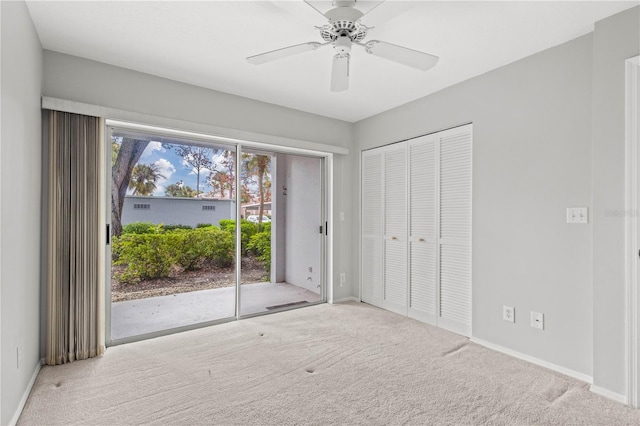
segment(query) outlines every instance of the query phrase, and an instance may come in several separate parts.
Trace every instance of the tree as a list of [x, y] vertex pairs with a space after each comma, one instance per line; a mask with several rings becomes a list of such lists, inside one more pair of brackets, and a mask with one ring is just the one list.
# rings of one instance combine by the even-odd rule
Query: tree
[[225, 167], [228, 178], [229, 192], [229, 199], [234, 199], [235, 175], [235, 166], [234, 168], [235, 160], [235, 151], [225, 150], [221, 153], [221, 157], [222, 155], [221, 164]]
[[116, 138], [113, 138], [112, 141], [112, 167], [114, 166], [119, 153], [120, 147], [120, 143], [117, 142]]
[[[116, 138], [112, 140], [112, 189], [111, 199], [112, 215], [112, 236], [121, 236], [122, 230], [121, 216], [127, 189], [129, 184], [134, 167], [140, 158], [150, 141], [148, 140], [125, 138]], [[119, 148], [114, 147], [119, 144]], [[113, 159], [115, 152], [115, 162]]]
[[196, 190], [196, 194], [200, 194], [200, 175], [203, 171], [211, 169], [213, 165], [212, 161], [212, 157], [214, 153], [214, 149], [188, 145], [178, 145], [174, 147], [176, 152], [183, 160], [186, 164], [187, 169], [191, 168], [195, 172], [197, 179]]
[[128, 187], [133, 190], [133, 195], [149, 196], [153, 193], [157, 187], [156, 183], [157, 183], [159, 179], [163, 179], [166, 177], [160, 173], [159, 166], [155, 164], [137, 164], [133, 169], [131, 178]]
[[212, 187], [214, 193], [219, 193], [221, 198], [225, 198], [227, 189], [229, 192], [229, 198], [233, 197], [232, 196], [232, 177], [226, 173], [221, 171], [213, 171], [209, 173], [207, 181], [208, 185]]
[[165, 196], [170, 197], [178, 197], [193, 198], [196, 196], [196, 192], [191, 188], [189, 186], [185, 186], [181, 181], [167, 186], [165, 192]]
[[259, 203], [258, 228], [261, 229], [262, 225], [262, 218], [264, 213], [265, 193], [265, 187], [264, 183], [270, 168], [271, 162], [271, 157], [267, 155], [247, 154], [243, 154], [243, 163], [244, 175], [246, 179], [255, 178], [258, 186]]
[[242, 183], [241, 185], [240, 200], [241, 204], [246, 204], [251, 202], [252, 200], [251, 199], [248, 185], [246, 183]]

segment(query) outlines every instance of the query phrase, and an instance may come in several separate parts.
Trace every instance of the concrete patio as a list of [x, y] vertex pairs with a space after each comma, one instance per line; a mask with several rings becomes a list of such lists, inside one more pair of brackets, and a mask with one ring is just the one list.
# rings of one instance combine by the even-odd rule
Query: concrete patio
[[[230, 287], [192, 292], [112, 303], [111, 308], [111, 341], [159, 331], [227, 318], [235, 316], [235, 287]], [[271, 308], [291, 303], [304, 302], [312, 303], [320, 301], [320, 295], [300, 287], [286, 283], [257, 283], [241, 285], [241, 315], [248, 315], [267, 311]]]

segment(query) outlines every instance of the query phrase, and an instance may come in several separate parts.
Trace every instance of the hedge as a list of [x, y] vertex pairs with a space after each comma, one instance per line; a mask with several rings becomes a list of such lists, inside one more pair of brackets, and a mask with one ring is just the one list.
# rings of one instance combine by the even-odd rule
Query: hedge
[[[251, 237], [257, 233], [257, 228], [256, 224], [247, 220], [241, 219], [241, 251], [243, 255], [247, 254], [248, 247]], [[220, 229], [227, 231], [235, 237], [236, 225], [236, 221], [231, 219], [223, 219], [219, 221]]]
[[248, 245], [249, 251], [257, 256], [262, 263], [268, 274], [270, 272], [271, 262], [271, 236], [270, 232], [261, 232], [256, 234], [252, 236]]
[[[183, 225], [164, 225], [145, 222], [138, 222], [125, 225], [121, 237], [113, 237], [112, 254], [113, 264], [126, 266], [126, 269], [115, 276], [121, 283], [130, 283], [142, 280], [153, 279], [169, 276], [172, 266], [179, 266], [186, 271], [199, 269], [207, 262], [218, 267], [226, 267], [233, 264], [235, 252], [235, 220], [220, 220], [220, 228], [212, 225], [200, 225], [196, 229]], [[241, 226], [242, 256], [255, 255], [262, 262], [266, 270], [270, 271], [270, 256], [271, 248], [270, 225], [265, 232], [258, 233], [255, 224], [242, 219]]]

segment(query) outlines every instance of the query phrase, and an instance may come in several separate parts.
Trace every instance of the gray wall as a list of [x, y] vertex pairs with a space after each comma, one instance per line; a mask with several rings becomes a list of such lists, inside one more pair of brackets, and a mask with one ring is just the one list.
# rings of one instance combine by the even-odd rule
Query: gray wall
[[[200, 224], [208, 224], [219, 225], [219, 220], [235, 218], [235, 203], [230, 200], [221, 200], [186, 198], [164, 197], [151, 196], [147, 197], [139, 196], [126, 196], [123, 207], [122, 220], [123, 225], [134, 222], [149, 222], [166, 225], [175, 224], [188, 225], [194, 227]], [[148, 204], [150, 209], [135, 209], [133, 204]], [[203, 206], [214, 206], [216, 210], [203, 210]]]
[[624, 263], [624, 217], [605, 217], [604, 209], [624, 209], [625, 137], [625, 60], [640, 54], [640, 6], [597, 23], [594, 32], [593, 57], [593, 109], [592, 113], [593, 169], [593, 213], [594, 343], [594, 384], [621, 394], [625, 394], [625, 316]]
[[85, 59], [45, 50], [44, 55], [44, 80], [43, 95], [141, 113], [269, 135], [349, 147], [351, 130], [350, 123], [207, 89]]
[[[566, 206], [591, 206], [591, 66], [592, 38], [591, 34], [524, 59], [356, 124], [357, 148], [365, 149], [473, 121], [473, 336], [587, 375], [592, 375], [592, 321], [591, 225], [566, 225]], [[546, 330], [542, 331], [530, 327], [529, 315], [532, 310], [544, 313]], [[516, 307], [516, 324], [502, 321], [502, 304]]]
[[[32, 376], [40, 361], [39, 335], [40, 321], [40, 259], [41, 233], [40, 222], [41, 200], [41, 121], [40, 96], [42, 77], [42, 49], [25, 4], [21, 2], [0, 2], [1, 18], [1, 110], [0, 183], [1, 187], [0, 238], [0, 295], [1, 353], [0, 424], [8, 424], [15, 414]], [[21, 368], [17, 368], [16, 346], [22, 345], [23, 358]]]
[[[285, 231], [285, 279], [287, 283], [299, 286], [316, 293], [320, 292], [319, 288], [321, 273], [320, 267], [322, 242], [318, 227], [321, 225], [321, 163], [321, 159], [290, 155], [286, 155], [285, 183], [287, 190], [285, 211], [276, 212], [276, 215], [284, 213]], [[311, 273], [307, 270], [311, 266]]]

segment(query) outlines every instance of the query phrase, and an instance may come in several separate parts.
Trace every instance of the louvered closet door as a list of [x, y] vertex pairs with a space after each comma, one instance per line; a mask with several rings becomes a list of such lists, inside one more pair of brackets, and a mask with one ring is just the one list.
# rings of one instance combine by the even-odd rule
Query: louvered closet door
[[437, 175], [436, 152], [438, 137], [432, 136], [424, 136], [408, 143], [409, 171], [409, 299], [408, 316], [432, 324], [436, 324], [437, 312], [437, 239], [438, 235], [437, 220]]
[[439, 175], [440, 187], [440, 236], [439, 271], [440, 281], [439, 294], [440, 298], [438, 326], [467, 336], [471, 336], [471, 231], [472, 161], [471, 126], [469, 125], [439, 133], [440, 145], [439, 149], [440, 169]]
[[361, 251], [362, 255], [361, 264], [361, 281], [362, 285], [361, 300], [376, 306], [382, 307], [383, 293], [383, 204], [382, 200], [383, 194], [383, 161], [384, 153], [379, 150], [366, 151], [362, 153], [361, 180], [362, 188], [361, 197], [362, 215], [361, 224], [362, 242]]
[[385, 149], [384, 162], [384, 280], [383, 308], [407, 316], [407, 198], [406, 175], [407, 171], [406, 144], [396, 144]]

